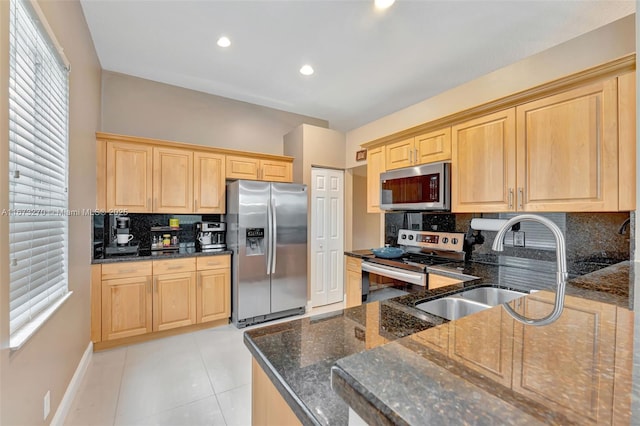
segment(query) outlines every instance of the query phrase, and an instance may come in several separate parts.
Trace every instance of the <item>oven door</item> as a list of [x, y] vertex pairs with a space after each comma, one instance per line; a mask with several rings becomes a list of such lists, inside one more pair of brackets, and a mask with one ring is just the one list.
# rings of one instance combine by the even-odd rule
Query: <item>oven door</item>
[[363, 261], [362, 264], [362, 298], [363, 302], [370, 301], [378, 301], [396, 297], [423, 290], [427, 285], [427, 273], [420, 271], [412, 271], [385, 265]]
[[381, 183], [380, 208], [384, 210], [450, 210], [450, 174], [449, 163], [435, 163], [425, 165], [389, 171], [380, 175]]

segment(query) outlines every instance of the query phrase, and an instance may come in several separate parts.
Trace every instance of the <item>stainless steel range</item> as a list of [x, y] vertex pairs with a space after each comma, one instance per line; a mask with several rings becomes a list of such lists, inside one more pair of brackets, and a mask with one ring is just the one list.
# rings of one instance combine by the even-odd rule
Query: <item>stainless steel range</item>
[[397, 243], [405, 252], [402, 256], [394, 259], [388, 259], [376, 257], [364, 259], [362, 263], [362, 277], [363, 301], [385, 297], [374, 294], [382, 290], [392, 297], [429, 288], [428, 283], [428, 267], [441, 264], [460, 262], [464, 260], [463, 244], [464, 240], [464, 233], [450, 233], [430, 231], [419, 231], [403, 229], [398, 232]]

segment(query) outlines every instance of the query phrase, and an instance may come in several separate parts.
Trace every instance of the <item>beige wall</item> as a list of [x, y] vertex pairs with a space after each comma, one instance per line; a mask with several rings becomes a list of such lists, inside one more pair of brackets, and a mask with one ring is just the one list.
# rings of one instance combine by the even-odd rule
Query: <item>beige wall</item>
[[351, 131], [346, 134], [347, 144], [346, 149], [347, 169], [362, 164], [355, 162], [355, 152], [359, 149], [359, 145], [417, 125], [461, 111], [535, 86], [612, 60], [635, 52], [635, 14], [622, 19], [549, 49], [421, 102], [381, 118]]
[[[90, 241], [91, 217], [86, 216], [69, 218], [69, 288], [74, 294], [22, 348], [12, 353], [8, 350], [8, 311], [8, 249], [5, 238], [0, 246], [1, 289], [0, 298], [0, 338], [2, 345], [0, 360], [1, 381], [0, 408], [0, 425], [30, 425], [49, 424], [76, 368], [90, 341], [89, 293], [91, 250]], [[71, 64], [70, 85], [70, 127], [69, 208], [95, 208], [95, 131], [99, 129], [101, 70], [79, 1], [41, 1], [40, 6]], [[7, 63], [8, 2], [0, 1], [0, 51], [2, 55], [0, 75], [2, 79], [2, 99], [6, 99]], [[7, 156], [8, 142], [6, 132], [1, 132], [0, 137], [0, 172], [2, 188], [7, 188]], [[46, 422], [43, 421], [43, 397], [49, 389], [51, 393], [51, 412]], [[0, 209], [8, 208], [7, 191], [1, 190]], [[7, 235], [7, 217], [3, 216], [0, 221], [2, 235]], [[0, 118], [4, 124], [0, 128], [6, 128], [7, 116], [3, 104]]]
[[304, 122], [322, 127], [328, 127], [328, 121], [282, 111], [156, 82], [122, 74], [104, 71], [102, 82], [102, 131], [126, 135], [146, 137], [279, 155], [283, 155], [283, 136]]

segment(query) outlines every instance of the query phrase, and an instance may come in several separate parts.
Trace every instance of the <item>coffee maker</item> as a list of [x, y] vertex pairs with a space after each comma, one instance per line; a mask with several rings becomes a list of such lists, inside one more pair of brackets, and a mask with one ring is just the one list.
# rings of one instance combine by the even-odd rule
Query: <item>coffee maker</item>
[[217, 252], [226, 250], [225, 236], [226, 226], [225, 222], [196, 222], [196, 233], [195, 237], [196, 241], [196, 251], [201, 252]]
[[112, 240], [106, 248], [105, 252], [107, 255], [120, 254], [125, 254], [134, 255], [138, 253], [139, 243], [132, 241], [134, 237], [130, 232], [130, 218], [125, 216], [115, 216], [115, 225], [112, 229]]

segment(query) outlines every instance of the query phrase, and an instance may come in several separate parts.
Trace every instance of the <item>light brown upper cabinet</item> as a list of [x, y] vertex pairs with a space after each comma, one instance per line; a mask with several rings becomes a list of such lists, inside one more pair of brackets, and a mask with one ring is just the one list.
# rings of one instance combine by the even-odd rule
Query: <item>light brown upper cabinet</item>
[[385, 164], [386, 170], [389, 170], [451, 159], [451, 128], [447, 127], [439, 130], [423, 134], [396, 142], [385, 145]]
[[144, 213], [152, 211], [153, 150], [151, 146], [125, 142], [111, 142], [106, 144], [106, 162], [102, 171], [106, 173], [105, 179], [106, 191], [106, 208], [120, 210], [125, 209], [133, 213]]
[[193, 151], [188, 150], [163, 147], [153, 147], [153, 153], [154, 157], [153, 162], [154, 177], [153, 178], [153, 192], [154, 196], [153, 207], [153, 212], [164, 213], [193, 213]]
[[515, 108], [493, 113], [452, 127], [452, 212], [489, 212], [512, 211], [515, 205], [514, 197], [515, 185], [515, 164], [516, 160], [515, 143]]
[[623, 75], [618, 78], [618, 82], [619, 144], [619, 210], [624, 211], [636, 210], [636, 199], [635, 195], [636, 191], [636, 120], [636, 72], [631, 72]]
[[367, 150], [367, 188], [368, 192], [367, 197], [368, 202], [367, 209], [367, 213], [380, 213], [380, 174], [385, 171], [385, 146], [369, 149]]
[[495, 212], [524, 211], [535, 212], [574, 211], [618, 211], [618, 134], [617, 79], [609, 79], [523, 104], [518, 107], [481, 117], [452, 127], [452, 212]]
[[618, 154], [617, 79], [610, 79], [528, 103], [517, 107], [517, 211], [618, 211]]
[[219, 154], [195, 151], [194, 154], [194, 212], [199, 213], [225, 213], [225, 155]]
[[226, 155], [226, 178], [231, 179], [245, 179], [269, 181], [282, 182], [292, 182], [292, 163], [287, 161], [267, 159], [263, 159], [255, 157], [245, 156], [238, 156]]

